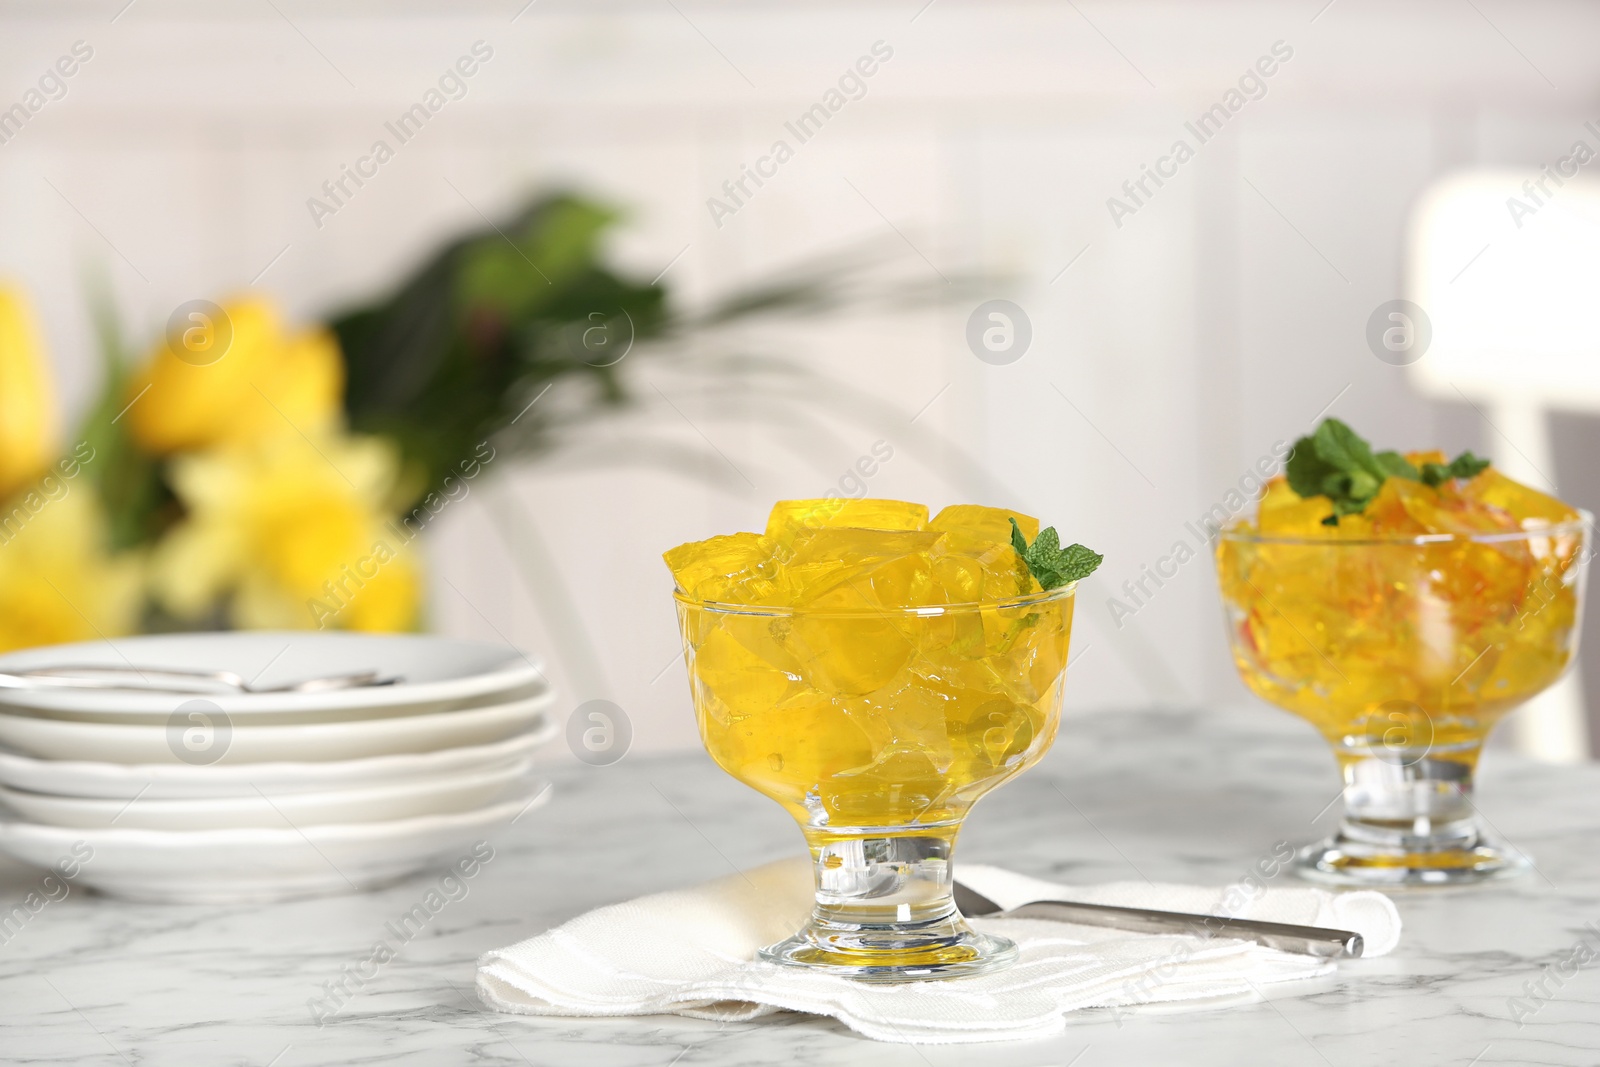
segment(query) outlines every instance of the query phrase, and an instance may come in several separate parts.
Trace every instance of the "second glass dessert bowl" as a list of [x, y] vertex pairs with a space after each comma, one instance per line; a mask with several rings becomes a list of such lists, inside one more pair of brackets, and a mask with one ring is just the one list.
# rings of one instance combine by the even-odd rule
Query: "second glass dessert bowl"
[[1258, 696], [1313, 723], [1333, 748], [1343, 776], [1344, 819], [1333, 838], [1302, 848], [1296, 861], [1302, 876], [1339, 885], [1459, 884], [1516, 873], [1529, 865], [1525, 856], [1487, 836], [1472, 800], [1475, 769], [1487, 734], [1504, 715], [1552, 685], [1570, 666], [1577, 646], [1592, 516], [1582, 512], [1579, 519], [1520, 530], [1397, 535], [1301, 537], [1263, 535], [1244, 522], [1220, 532], [1216, 556], [1232, 651], [1241, 677]]
[[710, 755], [727, 773], [782, 804], [802, 827], [814, 864], [816, 899], [811, 919], [800, 932], [761, 953], [773, 962], [816, 967], [862, 980], [895, 981], [980, 974], [1015, 959], [1012, 942], [976, 932], [961, 917], [952, 898], [951, 856], [961, 823], [979, 797], [1038, 761], [1056, 735], [1071, 626], [1074, 585], [993, 602], [898, 608], [766, 607], [700, 602], [679, 591], [676, 597], [700, 734]]

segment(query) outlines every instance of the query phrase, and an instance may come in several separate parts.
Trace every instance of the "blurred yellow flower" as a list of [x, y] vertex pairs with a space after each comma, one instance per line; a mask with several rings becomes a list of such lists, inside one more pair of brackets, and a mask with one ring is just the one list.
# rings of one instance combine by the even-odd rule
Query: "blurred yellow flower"
[[306, 439], [294, 434], [174, 458], [169, 480], [189, 516], [158, 545], [152, 568], [152, 591], [173, 614], [190, 618], [204, 614], [219, 598], [231, 594], [231, 623], [244, 628], [339, 628], [370, 630], [404, 630], [416, 625], [421, 583], [404, 528], [389, 521], [400, 471], [399, 455], [388, 440], [323, 433]]
[[142, 599], [141, 558], [131, 553], [112, 558], [106, 550], [105, 518], [91, 488], [52, 476], [0, 505], [0, 650], [115, 636], [131, 632], [137, 627]]
[[157, 454], [303, 434], [315, 437], [337, 423], [342, 402], [344, 368], [337, 342], [331, 333], [320, 327], [291, 334], [270, 300], [248, 295], [222, 305], [222, 316], [196, 315], [175, 346], [164, 336], [145, 365], [129, 381], [127, 418], [131, 435], [141, 447]]
[[0, 499], [6, 498], [38, 477], [55, 457], [56, 418], [52, 386], [40, 331], [23, 292], [0, 284]]

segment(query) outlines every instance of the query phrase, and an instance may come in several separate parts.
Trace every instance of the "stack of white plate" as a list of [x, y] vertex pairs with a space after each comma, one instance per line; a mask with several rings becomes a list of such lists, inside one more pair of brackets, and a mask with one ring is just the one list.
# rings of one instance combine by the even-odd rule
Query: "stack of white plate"
[[[531, 772], [533, 751], [557, 734], [552, 691], [537, 663], [504, 646], [413, 635], [251, 632], [163, 635], [37, 648], [0, 657], [5, 675], [67, 667], [74, 678], [146, 688], [66, 688], [46, 680], [0, 693], [0, 848], [30, 863], [72, 872], [72, 882], [131, 899], [185, 902], [258, 902], [374, 888], [466, 853], [548, 797], [548, 785]], [[250, 685], [180, 681], [190, 692], [153, 691], [157, 668], [178, 672], [232, 672]], [[389, 684], [273, 692], [259, 690], [368, 671]]]

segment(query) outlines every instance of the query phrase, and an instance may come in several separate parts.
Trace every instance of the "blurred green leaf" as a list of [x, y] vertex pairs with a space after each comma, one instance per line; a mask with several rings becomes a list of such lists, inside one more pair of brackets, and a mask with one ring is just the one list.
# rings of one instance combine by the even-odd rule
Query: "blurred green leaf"
[[398, 441], [419, 486], [433, 485], [491, 435], [513, 451], [529, 454], [555, 447], [599, 414], [633, 400], [629, 386], [639, 359], [666, 359], [664, 340], [697, 338], [738, 320], [783, 314], [816, 313], [879, 299], [900, 305], [965, 296], [973, 290], [965, 283], [896, 280], [876, 285], [863, 284], [862, 274], [893, 258], [884, 248], [847, 248], [780, 275], [763, 276], [695, 314], [671, 311], [663, 285], [631, 279], [603, 262], [606, 235], [622, 218], [617, 210], [572, 193], [560, 192], [535, 199], [511, 219], [463, 234], [427, 258], [390, 293], [335, 315], [330, 323], [344, 351], [347, 370], [346, 411], [353, 430], [387, 435]]
[[564, 192], [537, 200], [508, 225], [488, 227], [456, 239], [429, 259], [390, 296], [335, 316], [331, 324], [339, 338], [347, 363], [346, 409], [353, 429], [395, 437], [425, 484], [435, 484], [483, 440], [526, 412], [530, 429], [519, 440], [538, 443], [545, 415], [526, 406], [546, 386], [567, 378], [588, 380], [593, 386], [578, 402], [590, 407], [622, 402], [626, 397], [612, 353], [660, 335], [667, 325], [663, 289], [624, 279], [599, 263], [604, 232], [621, 218], [616, 211]]
[[127, 392], [131, 357], [110, 291], [102, 277], [89, 278], [88, 296], [102, 363], [101, 393], [78, 428], [77, 437], [66, 451], [74, 452], [84, 443], [92, 449], [92, 459], [82, 464], [82, 472], [96, 488], [107, 515], [112, 550], [120, 550], [151, 542], [177, 518], [177, 503], [161, 476], [159, 459], [143, 452], [133, 443], [121, 418], [131, 404]]

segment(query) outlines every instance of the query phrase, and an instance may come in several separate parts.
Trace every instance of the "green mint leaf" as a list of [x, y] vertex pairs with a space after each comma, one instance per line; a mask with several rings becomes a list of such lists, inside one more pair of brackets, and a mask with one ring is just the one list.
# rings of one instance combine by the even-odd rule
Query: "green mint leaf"
[[1400, 477], [1415, 481], [1419, 479], [1419, 473], [1416, 467], [1404, 458], [1400, 453], [1393, 451], [1383, 451], [1375, 454], [1374, 458], [1386, 477]]
[[1075, 543], [1059, 551], [1056, 557], [1056, 571], [1060, 579], [1060, 584], [1081, 580], [1094, 572], [1103, 561], [1103, 556], [1081, 544]]
[[1076, 542], [1062, 549], [1057, 531], [1052, 527], [1042, 530], [1030, 546], [1027, 542], [1014, 518], [1012, 522], [1012, 545], [1042, 588], [1046, 590], [1055, 589], [1088, 576], [1103, 562], [1103, 556]]
[[1387, 452], [1375, 456], [1367, 442], [1340, 420], [1329, 418], [1319, 425], [1314, 433], [1298, 440], [1285, 468], [1291, 488], [1303, 498], [1324, 495], [1337, 503], [1344, 500], [1359, 510], [1378, 492], [1384, 479], [1393, 475], [1414, 474], [1414, 468], [1396, 453]]
[[1290, 488], [1302, 498], [1324, 495], [1333, 503], [1333, 513], [1322, 520], [1323, 525], [1337, 526], [1339, 516], [1363, 512], [1389, 478], [1398, 477], [1436, 487], [1453, 478], [1473, 478], [1490, 464], [1466, 451], [1447, 464], [1424, 463], [1420, 470], [1397, 451], [1373, 452], [1370, 445], [1346, 424], [1335, 418], [1326, 418], [1311, 435], [1298, 439], [1284, 469]]
[[1436, 487], [1451, 479], [1471, 479], [1491, 465], [1490, 461], [1476, 457], [1469, 449], [1460, 454], [1448, 464], [1431, 463], [1425, 464], [1420, 479], [1425, 484]]
[[1360, 510], [1379, 491], [1386, 476], [1375, 475], [1366, 470], [1358, 470], [1338, 476], [1339, 480], [1335, 484], [1341, 490], [1333, 495], [1338, 502], [1354, 504], [1356, 510]]
[[1060, 550], [1059, 536], [1054, 528], [1050, 527], [1041, 531], [1029, 549], [1030, 556], [1044, 561], [1053, 559]]
[[1303, 499], [1323, 494], [1323, 482], [1328, 475], [1337, 473], [1335, 469], [1317, 454], [1313, 438], [1308, 435], [1298, 439], [1285, 465], [1285, 473], [1291, 489]]
[[1449, 468], [1452, 476], [1456, 478], [1468, 479], [1475, 477], [1492, 465], [1490, 460], [1477, 457], [1469, 450], [1461, 453], [1450, 463]]
[[1470, 450], [1460, 454], [1446, 464], [1422, 464], [1422, 485], [1440, 486], [1454, 478], [1474, 478], [1483, 473], [1490, 465], [1489, 459], [1478, 459]]
[[1360, 471], [1379, 474], [1380, 470], [1367, 442], [1340, 420], [1331, 417], [1324, 420], [1311, 437], [1317, 453], [1327, 464], [1340, 471], [1350, 474]]

